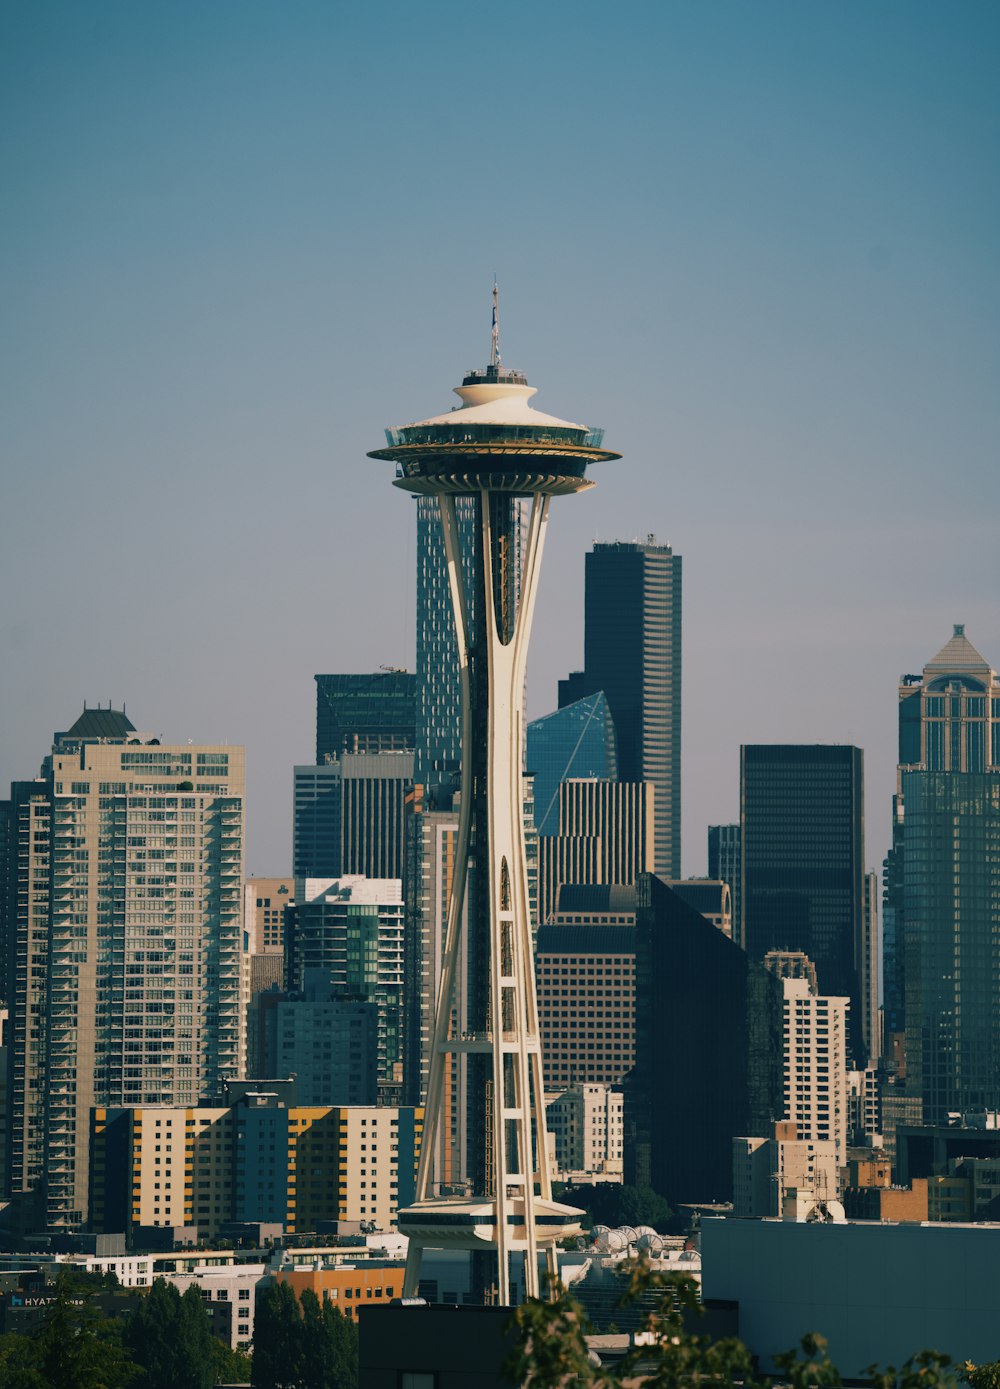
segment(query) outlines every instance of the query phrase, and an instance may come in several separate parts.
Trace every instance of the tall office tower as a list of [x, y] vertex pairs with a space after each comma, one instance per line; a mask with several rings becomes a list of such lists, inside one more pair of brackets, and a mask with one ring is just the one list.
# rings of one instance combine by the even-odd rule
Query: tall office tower
[[287, 939], [286, 971], [289, 987], [303, 993], [319, 977], [332, 986], [332, 997], [350, 997], [377, 1003], [379, 1011], [378, 1040], [378, 1084], [381, 1103], [395, 1103], [402, 1090], [404, 919], [402, 884], [398, 879], [382, 880], [346, 875], [338, 879], [296, 879], [296, 905]]
[[622, 781], [651, 783], [655, 788], [655, 871], [663, 877], [681, 877], [681, 658], [682, 558], [650, 536], [646, 543], [596, 544], [585, 560], [585, 671], [572, 674], [559, 688], [560, 704], [603, 690], [606, 695], [617, 733], [618, 774]]
[[7, 972], [7, 952], [8, 932], [11, 848], [11, 829], [13, 805], [11, 800], [0, 800], [0, 1000], [6, 1000], [8, 995]]
[[558, 834], [539, 837], [539, 919], [544, 924], [556, 909], [559, 890], [563, 885], [634, 884], [639, 874], [651, 870], [655, 859], [655, 796], [652, 784], [569, 779], [559, 784], [559, 815]]
[[[462, 736], [461, 812], [442, 986], [439, 992], [425, 1120], [428, 1152], [434, 1152], [449, 1054], [468, 1052], [468, 1200], [435, 1200], [428, 1187], [430, 1159], [421, 1158], [415, 1206], [400, 1213], [400, 1229], [410, 1237], [405, 1287], [410, 1294], [417, 1288], [422, 1247], [462, 1245], [473, 1250], [473, 1284], [485, 1300], [510, 1303], [510, 1255], [523, 1255], [525, 1289], [538, 1295], [538, 1245], [548, 1246], [554, 1268], [554, 1241], [578, 1228], [579, 1213], [552, 1202], [546, 1151], [546, 1132], [533, 967], [523, 816], [523, 697], [527, 646], [550, 498], [584, 489], [587, 464], [618, 456], [602, 450], [600, 433], [533, 411], [528, 402], [534, 391], [520, 373], [501, 369], [495, 325], [490, 367], [468, 374], [458, 389], [460, 408], [387, 433], [387, 447], [372, 454], [395, 463], [399, 487], [438, 500], [457, 638]], [[462, 908], [468, 895], [468, 1032], [464, 1038], [450, 1036]], [[475, 522], [472, 574], [463, 566], [456, 497], [471, 498]], [[521, 523], [519, 498], [531, 498], [526, 529]], [[520, 582], [517, 555], [524, 535]]]
[[1000, 975], [1000, 768], [989, 772], [903, 771], [901, 778], [905, 818], [905, 871], [902, 910], [905, 923], [905, 1035], [907, 1086], [922, 1098], [924, 1123], [944, 1123], [950, 1113], [1000, 1110], [1000, 1011], [997, 1006], [997, 980]]
[[[462, 748], [461, 687], [458, 649], [439, 504], [435, 496], [416, 495], [416, 538], [416, 780], [434, 797], [439, 786], [447, 792], [458, 788]], [[477, 599], [474, 580], [476, 548], [479, 542], [475, 497], [455, 495], [455, 513], [458, 557], [468, 600], [468, 622], [475, 627]], [[519, 593], [525, 534], [525, 509], [522, 500], [514, 500], [512, 582]]]
[[191, 1103], [239, 1074], [245, 1045], [242, 904], [244, 750], [230, 747], [161, 746], [157, 739], [137, 731], [122, 711], [86, 709], [70, 730], [57, 736], [38, 783], [15, 784], [19, 829], [18, 895], [26, 902], [14, 925], [12, 957], [19, 982], [15, 995], [12, 1059], [12, 1175], [21, 1193], [44, 1177], [46, 1224], [54, 1228], [76, 1228], [87, 1221], [89, 1110], [94, 1104]]
[[869, 1067], [874, 1067], [881, 1060], [883, 1053], [883, 1015], [880, 999], [880, 987], [882, 956], [878, 911], [880, 890], [878, 873], [866, 872], [864, 880], [864, 906], [861, 921], [861, 930], [856, 947], [858, 966], [860, 1002], [860, 1026]]
[[539, 835], [556, 835], [559, 830], [559, 785], [566, 780], [593, 779], [617, 781], [617, 747], [614, 725], [606, 698], [601, 691], [529, 723], [527, 727], [527, 763], [534, 780], [535, 824]]
[[784, 1118], [795, 1123], [798, 1138], [813, 1141], [832, 1141], [836, 1146], [838, 1162], [846, 1162], [849, 1115], [846, 1046], [848, 999], [815, 994], [806, 978], [786, 978], [781, 980], [784, 1000]]
[[733, 938], [742, 945], [744, 941], [741, 912], [741, 837], [739, 824], [708, 826], [708, 878], [725, 881], [729, 885], [732, 899]]
[[758, 1052], [768, 1036], [753, 1019], [748, 980], [753, 968], [743, 951], [653, 875], [644, 873], [637, 882], [635, 1066], [625, 1079], [625, 1182], [650, 1185], [672, 1203], [729, 1201], [732, 1190], [732, 1143], [735, 1136], [757, 1132], [765, 1118], [751, 1111], [751, 1099], [777, 1117], [782, 1095], [761, 1093], [761, 1077], [776, 1082], [772, 1054]]
[[820, 993], [851, 999], [849, 1055], [853, 1065], [863, 1069], [868, 1057], [861, 1021], [858, 945], [863, 938], [864, 880], [863, 754], [857, 747], [829, 745], [746, 745], [741, 748], [742, 910], [745, 948], [752, 959], [762, 959], [770, 950], [802, 951], [815, 963]]
[[[898, 688], [899, 738], [897, 787], [893, 807], [892, 847], [884, 865], [884, 979], [887, 1053], [898, 1058], [903, 1049], [908, 993], [905, 969], [911, 935], [905, 912], [907, 877], [910, 871], [906, 861], [906, 808], [902, 785], [903, 769], [920, 770], [935, 773], [986, 773], [1000, 771], [1000, 681], [995, 670], [966, 637], [964, 625], [956, 624], [951, 639], [924, 667], [921, 675], [903, 674]], [[913, 1044], [906, 1040], [904, 1067], [908, 1067]]]
[[568, 908], [539, 930], [536, 955], [539, 1001], [539, 1018], [546, 1083], [551, 1094], [579, 1084], [620, 1084], [635, 1061], [635, 893], [633, 888], [596, 888], [564, 889], [560, 901]]
[[315, 676], [317, 687], [316, 761], [319, 765], [345, 753], [365, 753], [412, 750], [414, 746], [416, 711], [416, 676], [404, 670], [385, 670], [369, 674], [319, 674]]
[[413, 783], [414, 759], [413, 751], [386, 751], [355, 754], [345, 753], [321, 766], [295, 766], [294, 773], [293, 864], [295, 877], [332, 877], [360, 875], [375, 878], [402, 878], [405, 864], [405, 806]]

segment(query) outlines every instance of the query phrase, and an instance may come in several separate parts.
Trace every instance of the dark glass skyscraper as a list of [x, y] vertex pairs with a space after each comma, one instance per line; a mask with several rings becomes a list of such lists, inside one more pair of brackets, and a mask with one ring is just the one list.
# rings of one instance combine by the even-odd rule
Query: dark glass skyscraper
[[732, 897], [732, 917], [733, 939], [739, 943], [743, 941], [740, 892], [741, 880], [741, 844], [739, 823], [722, 825], [712, 825], [708, 827], [708, 878], [714, 880], [720, 880], [729, 884]]
[[851, 998], [850, 1050], [856, 1065], [866, 1060], [862, 1031], [857, 951], [864, 936], [863, 752], [856, 747], [831, 745], [754, 745], [741, 747], [742, 916], [744, 945], [751, 959], [760, 960], [771, 950], [802, 951], [815, 963], [820, 993]]
[[[455, 627], [438, 503], [434, 497], [417, 496], [416, 579], [416, 781], [433, 792], [435, 787], [457, 788], [461, 762], [461, 697]], [[472, 580], [477, 539], [475, 498], [458, 495], [455, 502], [460, 554], [468, 597], [470, 629], [476, 628], [476, 594]], [[515, 526], [514, 583], [520, 589], [523, 506], [515, 501], [517, 520]]]
[[563, 780], [576, 779], [617, 780], [617, 754], [615, 730], [607, 700], [603, 692], [598, 692], [527, 724], [528, 771], [534, 775], [534, 798], [536, 827], [539, 835], [556, 835], [559, 830], [559, 785]]
[[387, 670], [368, 674], [319, 674], [315, 676], [317, 688], [316, 759], [318, 765], [341, 754], [410, 750], [414, 748], [416, 676], [404, 670]]
[[884, 970], [887, 1043], [910, 1093], [922, 1098], [925, 1122], [936, 1122], [949, 1111], [1000, 1106], [1000, 1031], [992, 1015], [1000, 951], [993, 944], [1000, 925], [996, 789], [1000, 782], [1000, 684], [997, 674], [957, 624], [947, 642], [918, 674], [903, 675], [899, 685], [899, 773], [893, 805], [893, 840], [884, 868]]
[[617, 733], [619, 778], [624, 781], [649, 782], [655, 786], [655, 872], [672, 879], [681, 877], [681, 636], [682, 562], [669, 545], [660, 545], [651, 537], [645, 542], [596, 544], [585, 560], [585, 668], [559, 684], [561, 705], [602, 689], [607, 698]]

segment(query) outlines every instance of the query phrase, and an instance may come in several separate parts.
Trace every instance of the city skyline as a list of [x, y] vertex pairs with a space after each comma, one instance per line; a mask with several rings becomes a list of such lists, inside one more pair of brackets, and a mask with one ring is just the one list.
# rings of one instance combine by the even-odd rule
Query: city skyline
[[[444, 5], [422, 22], [400, 8], [393, 27], [304, 5], [295, 20], [252, 4], [233, 17], [182, 3], [167, 13], [15, 5], [4, 16], [5, 172], [11, 210], [5, 226], [6, 473], [0, 554], [10, 605], [0, 629], [0, 766], [7, 781], [35, 775], [36, 750], [88, 700], [137, 710], [170, 741], [247, 746], [249, 870], [287, 872], [291, 853], [290, 767], [311, 759], [313, 675], [414, 665], [415, 518], [405, 506], [386, 516], [377, 468], [359, 466], [375, 429], [412, 413], [484, 353], [493, 271], [501, 281], [505, 361], [543, 382], [539, 405], [604, 424], [627, 461], [553, 533], [542, 577], [528, 685], [529, 718], [556, 709], [556, 681], [583, 661], [583, 557], [593, 541], [657, 536], [685, 558], [683, 873], [704, 872], [705, 826], [737, 819], [741, 742], [853, 743], [866, 751], [868, 867], [878, 867], [889, 841], [897, 683], [961, 622], [989, 660], [1000, 650], [990, 552], [1000, 497], [994, 468], [998, 170], [997, 11], [971, 3], [960, 25], [929, 3], [835, 15], [772, 3], [760, 9], [627, 6], [612, 20], [598, 6], [555, 7], [489, 32], [505, 135], [481, 179], [484, 18]], [[350, 505], [314, 505], [350, 469]], [[467, 185], [444, 219], [441, 184], [460, 175]], [[534, 198], [499, 198], [497, 186], [527, 178]], [[577, 84], [578, 72], [601, 72], [600, 96]]]

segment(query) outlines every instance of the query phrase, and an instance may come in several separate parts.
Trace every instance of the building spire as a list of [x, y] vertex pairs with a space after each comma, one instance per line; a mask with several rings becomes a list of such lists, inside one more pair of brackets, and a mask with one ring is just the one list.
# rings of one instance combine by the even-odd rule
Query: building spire
[[501, 362], [499, 339], [498, 285], [495, 277], [492, 295], [493, 300], [492, 315], [491, 345], [490, 366], [499, 370]]

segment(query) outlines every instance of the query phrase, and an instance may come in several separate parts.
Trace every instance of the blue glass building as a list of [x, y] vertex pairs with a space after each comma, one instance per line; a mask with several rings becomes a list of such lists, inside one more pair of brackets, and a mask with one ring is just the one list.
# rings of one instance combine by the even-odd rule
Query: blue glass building
[[559, 784], [566, 779], [589, 779], [618, 780], [616, 735], [609, 705], [603, 692], [599, 691], [527, 724], [527, 769], [534, 777], [534, 803], [537, 832], [541, 835], [557, 835], [559, 827]]

